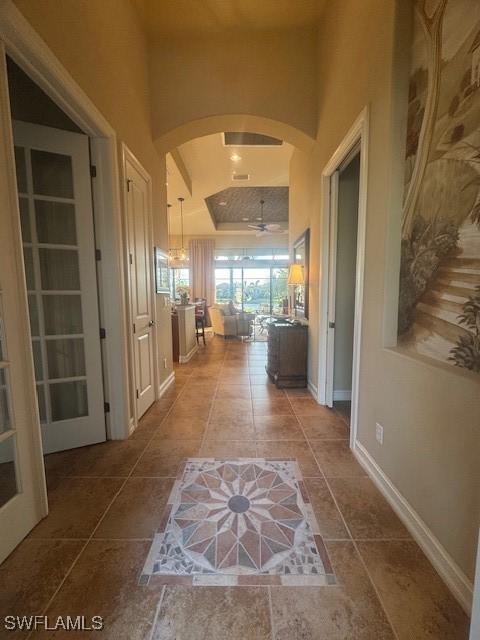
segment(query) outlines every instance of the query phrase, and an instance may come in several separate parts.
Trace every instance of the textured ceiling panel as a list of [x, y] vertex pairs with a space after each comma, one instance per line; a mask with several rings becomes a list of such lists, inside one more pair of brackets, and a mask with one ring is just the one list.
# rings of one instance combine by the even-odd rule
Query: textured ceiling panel
[[280, 146], [284, 143], [282, 140], [266, 135], [257, 133], [247, 132], [224, 132], [224, 142], [226, 146]]
[[[222, 223], [246, 223], [251, 222], [255, 223], [261, 214], [260, 200], [264, 199], [264, 222], [273, 223], [288, 222], [288, 187], [230, 187], [210, 196], [205, 199], [206, 204], [215, 226]], [[248, 217], [248, 222], [244, 219]]]

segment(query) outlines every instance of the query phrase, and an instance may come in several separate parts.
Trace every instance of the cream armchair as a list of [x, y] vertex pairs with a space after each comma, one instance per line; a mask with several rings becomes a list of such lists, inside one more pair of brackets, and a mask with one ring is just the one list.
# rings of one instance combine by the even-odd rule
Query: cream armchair
[[252, 321], [255, 315], [241, 312], [231, 314], [229, 305], [215, 304], [209, 308], [211, 323], [214, 334], [226, 337], [228, 336], [247, 337], [251, 335], [252, 329]]

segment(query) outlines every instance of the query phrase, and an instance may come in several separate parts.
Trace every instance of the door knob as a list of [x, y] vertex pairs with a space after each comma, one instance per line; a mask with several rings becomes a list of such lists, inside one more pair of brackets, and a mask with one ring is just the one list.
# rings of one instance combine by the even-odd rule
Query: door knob
[[334, 329], [335, 327], [335, 322], [329, 321], [328, 325], [330, 329]]
[[153, 326], [155, 325], [155, 321], [154, 320], [150, 320], [152, 321], [149, 321], [148, 326], [152, 327]]

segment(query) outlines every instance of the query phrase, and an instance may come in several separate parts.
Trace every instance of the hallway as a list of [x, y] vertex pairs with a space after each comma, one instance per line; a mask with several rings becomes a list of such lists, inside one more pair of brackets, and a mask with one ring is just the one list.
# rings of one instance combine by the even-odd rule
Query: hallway
[[[266, 344], [211, 338], [190, 363], [176, 368], [176, 383], [148, 413], [131, 439], [48, 455], [45, 460], [49, 489], [50, 515], [38, 525], [0, 568], [0, 582], [6, 586], [0, 595], [0, 615], [46, 614], [51, 620], [61, 615], [103, 616], [105, 627], [102, 638], [209, 639], [339, 640], [345, 638], [368, 640], [461, 640], [469, 637], [467, 618], [413, 540], [355, 460], [348, 446], [348, 427], [340, 415], [319, 406], [305, 390], [279, 391], [269, 382], [264, 371]], [[138, 580], [175, 477], [186, 457], [295, 457], [298, 461], [337, 580], [337, 585], [320, 587], [188, 587], [181, 584], [139, 586]], [[38, 632], [33, 637], [70, 637], [68, 632]], [[77, 633], [77, 637], [95, 637], [95, 632]]]

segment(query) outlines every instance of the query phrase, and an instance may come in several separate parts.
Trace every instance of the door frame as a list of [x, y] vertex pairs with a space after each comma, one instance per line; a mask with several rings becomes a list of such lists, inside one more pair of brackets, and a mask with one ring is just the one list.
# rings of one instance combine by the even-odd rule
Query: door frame
[[[10, 393], [12, 401], [9, 410], [13, 419], [13, 434], [9, 434], [10, 429], [0, 435], [0, 442], [7, 438], [12, 438], [16, 453], [16, 471], [17, 494], [0, 506], [3, 518], [7, 512], [10, 527], [2, 533], [2, 543], [0, 547], [0, 563], [10, 553], [38, 522], [48, 514], [48, 505], [40, 426], [38, 413], [34, 369], [23, 255], [11, 121], [4, 45], [0, 39], [0, 202], [4, 212], [3, 216], [8, 223], [2, 230], [0, 242], [2, 266], [12, 279], [6, 286], [1, 282], [3, 327], [6, 341], [8, 366], [7, 375], [11, 376]], [[12, 503], [16, 500], [24, 502], [15, 508]]]
[[318, 384], [318, 403], [326, 405], [327, 391], [328, 356], [332, 341], [328, 339], [328, 322], [332, 300], [329, 280], [332, 258], [331, 240], [332, 212], [338, 216], [338, 193], [332, 186], [335, 180], [335, 175], [355, 148], [359, 146], [360, 154], [359, 200], [358, 213], [357, 254], [355, 289], [354, 331], [352, 380], [352, 397], [350, 431], [350, 446], [353, 450], [357, 438], [358, 422], [359, 387], [362, 328], [365, 251], [366, 234], [368, 167], [369, 112], [367, 105], [362, 111], [322, 171], [322, 199], [320, 235], [321, 239], [321, 272], [323, 276], [320, 281], [319, 312], [320, 326]]
[[[150, 255], [151, 308], [153, 324], [152, 328], [152, 345], [156, 351], [157, 341], [157, 322], [155, 290], [154, 286], [155, 278], [153, 259], [154, 248], [153, 233], [152, 188], [151, 177], [125, 143], [121, 142], [122, 162], [122, 187], [124, 242], [126, 257], [126, 290], [127, 302], [129, 359], [130, 363], [129, 371], [130, 395], [132, 414], [129, 427], [131, 433], [136, 429], [139, 419], [135, 394], [136, 385], [135, 376], [136, 372], [135, 353], [135, 339], [133, 328], [132, 292], [130, 274], [129, 247], [128, 202], [127, 162], [131, 164], [138, 173], [143, 177], [147, 184], [148, 202], [148, 216]], [[157, 355], [155, 351], [152, 355], [153, 367], [154, 393], [155, 400], [159, 399], [158, 390], [158, 376]]]
[[[11, 1], [7, 0], [0, 5], [0, 39], [4, 44], [6, 52], [28, 75], [90, 138], [92, 164], [96, 167], [96, 177], [92, 181], [96, 246], [101, 252], [102, 259], [98, 277], [100, 322], [106, 333], [106, 339], [102, 341], [102, 352], [105, 398], [110, 406], [110, 413], [106, 414], [107, 438], [112, 439], [128, 438], [130, 409], [128, 370], [128, 345], [126, 315], [117, 311], [126, 308], [122, 223], [116, 133], [105, 118]], [[15, 185], [10, 185], [12, 193]]]

